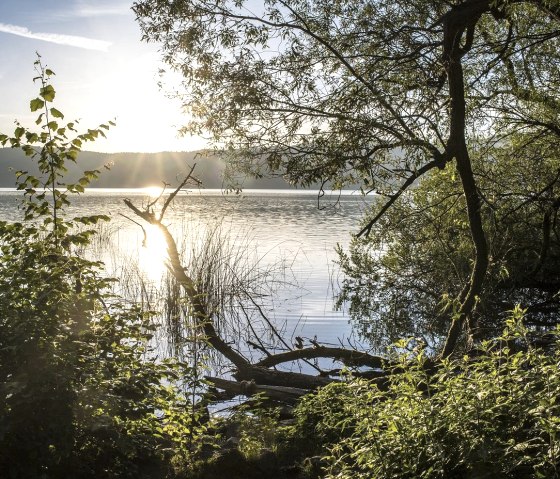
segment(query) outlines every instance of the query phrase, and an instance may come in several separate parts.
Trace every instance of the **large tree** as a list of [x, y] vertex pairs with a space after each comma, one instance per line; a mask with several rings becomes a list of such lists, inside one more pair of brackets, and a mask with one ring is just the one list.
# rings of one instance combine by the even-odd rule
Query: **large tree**
[[[254, 174], [277, 171], [299, 185], [328, 181], [336, 187], [360, 183], [366, 192], [376, 192], [383, 200], [376, 203], [358, 235], [363, 241], [389, 209], [400, 204], [404, 193], [430, 173], [432, 182], [449, 182], [452, 175], [433, 175], [434, 171], [454, 167], [468, 231], [466, 271], [451, 288], [442, 277], [439, 292], [454, 295], [444, 313], [448, 330], [441, 355], [450, 355], [464, 330], [475, 327], [477, 307], [493, 257], [485, 214], [494, 206], [482, 193], [473, 163], [475, 156], [482, 172], [489, 172], [497, 155], [513, 151], [525, 166], [558, 138], [558, 85], [560, 6], [557, 0], [510, 1], [504, 0], [411, 1], [399, 0], [267, 0], [261, 3], [238, 0], [142, 0], [133, 4], [146, 40], [160, 42], [166, 63], [183, 74], [185, 87], [179, 96], [191, 118], [183, 131], [208, 135], [229, 154], [231, 163]], [[547, 172], [547, 191], [536, 196], [553, 198], [556, 179]], [[544, 230], [536, 239], [546, 251], [549, 234]], [[541, 213], [550, 219], [556, 204], [554, 198]]]

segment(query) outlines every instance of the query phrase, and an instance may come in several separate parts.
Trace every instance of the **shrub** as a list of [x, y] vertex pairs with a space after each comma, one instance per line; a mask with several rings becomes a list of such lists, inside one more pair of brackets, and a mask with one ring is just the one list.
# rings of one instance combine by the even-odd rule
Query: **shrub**
[[529, 333], [521, 321], [522, 311], [516, 308], [501, 338], [484, 343], [476, 357], [464, 357], [444, 362], [438, 370], [431, 373], [427, 371], [424, 353], [420, 351], [415, 358], [401, 356], [401, 365], [390, 377], [388, 388], [382, 390], [373, 383], [355, 379], [346, 384], [329, 385], [301, 403], [297, 412], [299, 425], [296, 436], [304, 430], [316, 435], [322, 443], [328, 463], [325, 476], [338, 479], [373, 478], [545, 478], [558, 477], [560, 445], [560, 410], [557, 403], [560, 392], [560, 347], [550, 351], [535, 349], [528, 340]]
[[88, 261], [78, 255], [78, 247], [87, 245], [94, 232], [91, 228], [108, 217], [90, 216], [68, 219], [63, 216], [72, 194], [80, 194], [99, 171], [88, 172], [75, 184], [64, 184], [65, 162], [76, 160], [82, 144], [103, 135], [110, 124], [77, 135], [74, 122], [59, 124], [65, 116], [51, 105], [56, 93], [49, 80], [54, 73], [42, 65], [39, 57], [36, 63], [40, 88], [39, 96], [30, 102], [31, 111], [39, 111], [39, 132], [33, 132], [18, 124], [13, 136], [0, 135], [0, 143], [22, 150], [38, 164], [41, 175], [36, 178], [24, 171], [17, 171], [17, 187], [23, 194], [24, 222], [0, 222], [0, 476], [8, 478], [166, 477], [171, 471], [171, 456], [183, 455], [192, 432], [189, 415], [185, 414], [186, 400], [175, 385], [189, 371], [186, 366], [169, 361], [157, 361], [148, 346], [153, 330], [147, 314], [108, 293], [111, 280], [103, 277], [101, 263]]

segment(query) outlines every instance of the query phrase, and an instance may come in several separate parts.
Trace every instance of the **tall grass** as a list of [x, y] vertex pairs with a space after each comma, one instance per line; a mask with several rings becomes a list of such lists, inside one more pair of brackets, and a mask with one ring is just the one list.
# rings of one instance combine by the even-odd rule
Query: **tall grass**
[[[268, 314], [274, 307], [275, 296], [279, 288], [296, 285], [290, 263], [285, 260], [272, 261], [265, 255], [259, 255], [249, 231], [233, 231], [226, 219], [219, 219], [212, 222], [185, 223], [175, 224], [172, 228], [183, 263], [190, 276], [194, 278], [220, 335], [249, 356], [255, 353], [262, 355], [261, 350], [251, 348], [249, 344], [268, 349], [284, 348], [281, 339], [286, 331], [286, 323], [277, 321]], [[142, 269], [141, 262], [143, 233], [136, 224], [126, 224], [121, 218], [98, 226], [97, 234], [93, 236], [91, 244], [80, 253], [89, 258], [104, 261], [108, 275], [115, 278], [114, 292], [129, 301], [141, 306], [143, 310], [153, 312], [152, 319], [158, 328], [154, 339], [160, 354], [167, 357], [174, 357], [187, 362], [198, 361], [203, 353], [205, 362], [218, 370], [220, 366], [219, 358], [213, 356], [214, 352], [205, 348], [201, 332], [194, 326], [189, 305], [174, 277], [164, 269], [160, 277], [151, 277]]]

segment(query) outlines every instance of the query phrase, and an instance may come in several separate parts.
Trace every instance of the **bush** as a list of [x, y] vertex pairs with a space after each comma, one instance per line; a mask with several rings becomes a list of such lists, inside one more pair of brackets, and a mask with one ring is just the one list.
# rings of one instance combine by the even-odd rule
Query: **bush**
[[77, 135], [73, 122], [58, 124], [65, 116], [51, 105], [56, 93], [49, 81], [54, 72], [43, 67], [39, 58], [36, 63], [41, 92], [30, 104], [31, 110], [40, 112], [37, 122], [41, 131], [34, 133], [18, 124], [13, 136], [0, 135], [0, 143], [21, 149], [39, 165], [41, 176], [35, 177], [24, 171], [17, 172], [17, 187], [23, 194], [24, 223], [0, 222], [0, 476], [8, 478], [40, 478], [167, 477], [171, 472], [171, 458], [183, 455], [193, 432], [186, 409], [187, 401], [175, 385], [189, 371], [186, 366], [169, 361], [157, 361], [148, 346], [153, 330], [147, 314], [108, 293], [111, 280], [102, 276], [102, 264], [85, 260], [77, 254], [79, 247], [87, 245], [94, 231], [88, 228], [108, 218], [96, 215], [66, 220], [63, 209], [70, 203], [70, 195], [81, 193], [98, 172], [86, 172], [77, 184], [64, 184], [65, 162], [76, 160], [82, 144], [104, 134], [109, 125]]
[[521, 323], [522, 312], [517, 308], [501, 338], [483, 344], [477, 357], [465, 357], [447, 361], [435, 372], [428, 374], [424, 354], [420, 351], [414, 359], [402, 356], [398, 371], [391, 376], [386, 391], [364, 380], [354, 380], [346, 384], [329, 385], [304, 401], [298, 408], [298, 429], [295, 434], [315, 434], [322, 443], [328, 463], [325, 476], [338, 479], [373, 478], [545, 478], [558, 477], [560, 445], [560, 410], [557, 402], [560, 392], [560, 347], [548, 352], [533, 348], [528, 341], [529, 333]]

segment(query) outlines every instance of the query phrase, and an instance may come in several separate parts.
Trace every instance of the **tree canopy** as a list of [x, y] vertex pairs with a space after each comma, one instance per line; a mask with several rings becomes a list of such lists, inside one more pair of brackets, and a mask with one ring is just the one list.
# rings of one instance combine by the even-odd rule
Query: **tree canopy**
[[[178, 95], [191, 118], [182, 131], [208, 135], [228, 153], [232, 164], [255, 175], [278, 171], [295, 184], [329, 183], [335, 187], [358, 183], [365, 192], [380, 195], [357, 236], [365, 239], [391, 207], [406, 204], [417, 212], [419, 205], [402, 196], [427, 175], [433, 187], [445, 191], [453, 183], [466, 228], [465, 265], [455, 284], [435, 287], [430, 294], [453, 298], [436, 313], [450, 326], [441, 354], [450, 355], [465, 328], [470, 334], [477, 328], [477, 309], [489, 269], [497, 267], [494, 261], [495, 237], [486, 218], [499, 211], [518, 225], [525, 221], [520, 215], [528, 202], [541, 206], [530, 214], [539, 215], [543, 227], [531, 230], [532, 245], [541, 252], [520, 262], [523, 268], [538, 269], [550, 249], [551, 225], [558, 207], [554, 192], [558, 176], [552, 153], [559, 138], [558, 108], [560, 5], [556, 0], [513, 1], [465, 0], [451, 2], [419, 1], [350, 0], [336, 2], [320, 0], [268, 0], [261, 4], [243, 1], [145, 0], [133, 4], [146, 40], [160, 42], [166, 63], [183, 74], [185, 87]], [[499, 197], [486, 195], [481, 186], [485, 174], [495, 175], [488, 180]], [[428, 237], [409, 237], [411, 245], [420, 238], [428, 248], [438, 239], [439, 229]], [[515, 175], [535, 164], [535, 182]], [[510, 198], [515, 198], [520, 208], [503, 208]], [[367, 269], [352, 271], [375, 282]], [[365, 254], [375, 263], [379, 254], [370, 248]], [[456, 176], [433, 173], [453, 167]], [[498, 238], [515, 238], [526, 230]]]

